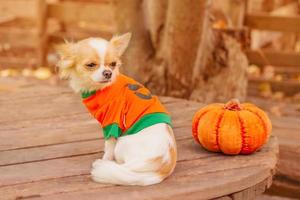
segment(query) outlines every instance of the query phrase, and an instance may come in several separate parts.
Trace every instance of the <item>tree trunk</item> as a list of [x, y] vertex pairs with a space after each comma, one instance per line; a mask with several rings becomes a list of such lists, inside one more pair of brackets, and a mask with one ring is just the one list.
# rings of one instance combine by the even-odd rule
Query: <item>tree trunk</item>
[[128, 32], [132, 32], [132, 40], [129, 46], [128, 50], [124, 56], [123, 61], [124, 62], [122, 71], [126, 74], [135, 78], [139, 81], [142, 81], [140, 73], [145, 66], [152, 55], [154, 50], [149, 36], [149, 33], [144, 25], [145, 20], [143, 10], [142, 4], [143, 0], [114, 0], [113, 2], [115, 9], [115, 15], [119, 34]]
[[187, 97], [190, 95], [192, 82], [191, 81], [193, 69], [197, 55], [197, 51], [201, 36], [204, 19], [204, 12], [206, 4], [206, 0], [170, 0], [168, 10], [166, 22], [165, 41], [165, 52], [167, 76], [167, 95], [178, 97]]
[[[156, 94], [173, 96], [178, 97], [191, 98], [208, 102], [218, 100], [227, 100], [227, 97], [240, 97], [245, 96], [245, 67], [247, 62], [238, 42], [229, 36], [215, 34], [211, 29], [210, 16], [210, 9], [207, 9], [207, 5], [210, 5], [212, 0], [171, 0], [167, 1], [157, 0], [144, 0], [143, 5], [141, 0], [115, 0], [117, 21], [120, 33], [128, 31], [133, 33], [132, 43], [125, 57], [126, 67], [124, 72], [139, 80], [152, 90]], [[227, 85], [222, 84], [221, 79], [228, 79]]]
[[233, 37], [221, 31], [214, 30], [212, 31], [210, 41], [213, 42], [203, 48], [206, 52], [202, 51], [199, 56], [202, 56], [202, 63], [199, 61], [200, 69], [198, 72], [194, 72], [194, 77], [196, 75], [194, 89], [190, 97], [190, 99], [207, 103], [214, 102], [224, 102], [232, 98], [237, 98], [244, 102], [246, 96], [247, 80], [246, 72], [248, 65], [248, 61], [246, 55], [242, 51], [240, 43]]
[[[198, 52], [197, 59], [194, 67], [193, 76], [194, 89], [190, 95], [190, 99], [208, 103], [216, 101], [223, 102], [233, 98], [237, 98], [243, 101], [246, 96], [247, 80], [246, 73], [248, 65], [248, 60], [242, 49], [241, 43], [246, 43], [248, 38], [243, 29], [238, 29], [230, 31], [219, 29], [212, 29], [212, 19], [209, 17], [210, 13], [211, 5], [207, 6], [206, 13], [201, 42]], [[241, 23], [244, 19], [236, 19], [236, 26], [241, 27]], [[240, 8], [244, 9], [246, 7], [239, 5]], [[247, 44], [243, 44], [243, 48], [247, 46]], [[239, 34], [231, 34], [232, 32]], [[236, 39], [236, 38], [240, 39], [240, 42]], [[243, 34], [241, 37], [239, 33]]]

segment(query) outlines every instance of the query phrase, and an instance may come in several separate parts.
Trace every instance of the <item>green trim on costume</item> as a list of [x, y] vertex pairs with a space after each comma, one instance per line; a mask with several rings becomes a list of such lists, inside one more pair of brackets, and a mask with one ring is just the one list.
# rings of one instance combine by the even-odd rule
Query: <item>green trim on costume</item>
[[155, 124], [161, 123], [165, 123], [170, 125], [171, 127], [172, 125], [171, 119], [169, 115], [165, 113], [160, 113], [156, 112], [158, 113], [152, 113], [144, 115], [144, 116], [137, 121], [126, 131], [121, 135], [129, 135], [134, 134], [146, 128]]
[[83, 98], [87, 98], [95, 94], [96, 94], [96, 90], [92, 90], [94, 91], [85, 91], [81, 93], [81, 97]]
[[117, 138], [120, 137], [121, 133], [122, 133], [121, 129], [118, 125], [117, 123], [113, 123], [113, 124], [108, 125], [104, 127], [103, 126], [103, 131], [104, 137], [106, 140], [110, 138], [111, 137]]
[[114, 123], [103, 127], [103, 132], [105, 140], [109, 139], [111, 137], [117, 138], [120, 137], [127, 135], [131, 135], [137, 133], [142, 130], [150, 126], [160, 123], [165, 123], [170, 125], [171, 127], [172, 125], [171, 119], [169, 115], [165, 113], [151, 113], [145, 115], [136, 122], [126, 131], [122, 133], [122, 131], [120, 127], [119, 128], [118, 123]]

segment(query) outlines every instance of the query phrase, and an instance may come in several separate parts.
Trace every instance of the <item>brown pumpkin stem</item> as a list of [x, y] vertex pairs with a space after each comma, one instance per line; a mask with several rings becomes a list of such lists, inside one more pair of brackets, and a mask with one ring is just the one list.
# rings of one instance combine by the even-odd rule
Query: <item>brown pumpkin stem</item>
[[231, 100], [225, 104], [224, 108], [230, 110], [234, 111], [238, 111], [242, 110], [242, 108], [239, 100], [237, 99], [233, 99]]

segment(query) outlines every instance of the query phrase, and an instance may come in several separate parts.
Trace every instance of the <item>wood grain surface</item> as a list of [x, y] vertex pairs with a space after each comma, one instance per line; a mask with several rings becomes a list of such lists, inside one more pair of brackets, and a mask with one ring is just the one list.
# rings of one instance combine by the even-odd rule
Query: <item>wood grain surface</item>
[[160, 97], [163, 103], [171, 113], [174, 126], [174, 131], [178, 146], [178, 163], [173, 175], [160, 184], [147, 187], [132, 187], [108, 185], [95, 183], [91, 180], [89, 173], [92, 162], [103, 154], [103, 138], [99, 124], [90, 116], [81, 103], [80, 96], [75, 94], [63, 84], [59, 85], [53, 85], [33, 80], [24, 80], [0, 79], [0, 86], [0, 175], [0, 196], [2, 200], [11, 199], [81, 199], [168, 199], [211, 199], [215, 198], [246, 199], [252, 199], [263, 192], [270, 186], [277, 161], [278, 147], [276, 137], [271, 137], [268, 143], [257, 153], [247, 156], [228, 156], [221, 154], [208, 152], [193, 141], [191, 134], [191, 121], [194, 113], [204, 105], [199, 103], [167, 97]]

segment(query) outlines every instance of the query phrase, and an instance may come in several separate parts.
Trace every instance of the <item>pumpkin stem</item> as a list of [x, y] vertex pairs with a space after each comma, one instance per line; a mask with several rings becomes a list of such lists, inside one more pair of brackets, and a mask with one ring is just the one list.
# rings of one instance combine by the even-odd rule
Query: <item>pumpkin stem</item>
[[242, 108], [239, 100], [237, 99], [233, 99], [231, 100], [225, 104], [224, 108], [230, 110], [234, 111], [238, 111], [242, 110]]

